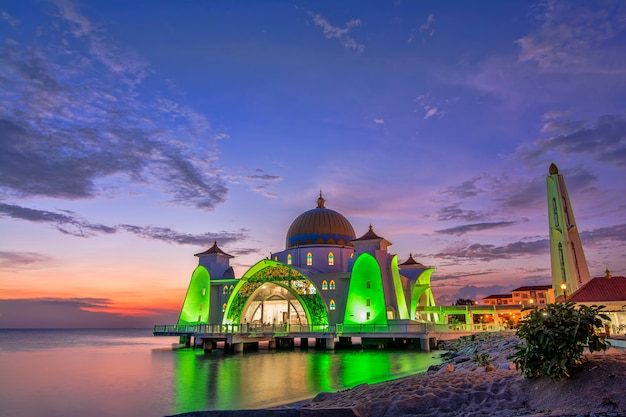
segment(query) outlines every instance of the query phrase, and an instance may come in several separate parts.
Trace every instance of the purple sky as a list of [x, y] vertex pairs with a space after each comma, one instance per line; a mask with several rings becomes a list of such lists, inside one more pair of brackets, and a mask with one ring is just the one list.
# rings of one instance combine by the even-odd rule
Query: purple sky
[[0, 327], [100, 327], [175, 321], [197, 258], [192, 257], [215, 241], [232, 256], [237, 275], [272, 252], [282, 250], [287, 229], [297, 215], [312, 208], [321, 188], [330, 208], [345, 214], [360, 237], [372, 223], [376, 233], [394, 243], [390, 251], [435, 267], [432, 290], [440, 304], [505, 292], [519, 285], [550, 283], [545, 177], [553, 160], [565, 176], [592, 276], [601, 276], [607, 266], [617, 275], [626, 275], [626, 5], [625, 1], [457, 2], [296, 2], [118, 1], [60, 2], [7, 0], [0, 7]]

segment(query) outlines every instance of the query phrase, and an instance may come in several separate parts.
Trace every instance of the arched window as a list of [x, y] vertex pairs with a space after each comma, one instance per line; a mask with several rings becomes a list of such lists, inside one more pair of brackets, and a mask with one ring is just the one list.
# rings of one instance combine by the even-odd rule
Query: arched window
[[554, 223], [555, 227], [559, 227], [558, 213], [556, 199], [554, 198], [552, 199], [553, 211]]
[[354, 253], [355, 252], [351, 253], [350, 258], [354, 258]]
[[571, 247], [575, 265], [576, 270], [579, 284], [580, 283], [582, 283], [582, 278], [580, 272], [577, 256], [575, 248], [574, 243], [571, 243]]
[[559, 243], [558, 246], [558, 250], [559, 254], [561, 271], [562, 277], [562, 282], [567, 282], [565, 268], [564, 256], [563, 252], [563, 248], [561, 243]]
[[274, 256], [274, 261], [278, 261], [278, 256]]
[[232, 284], [229, 288], [229, 294], [231, 294], [233, 292], [234, 288], [234, 287]]
[[563, 197], [563, 207], [566, 218], [567, 225], [568, 227], [571, 226], [571, 222], [568, 209], [567, 203], [565, 197]]
[[334, 300], [330, 300], [329, 306], [330, 310], [335, 310], [336, 308], [336, 304]]
[[312, 266], [313, 261], [313, 257], [311, 252], [308, 252], [306, 256], [306, 265], [308, 266]]
[[327, 290], [328, 288], [328, 283], [325, 279], [322, 283], [322, 290]]
[[333, 280], [331, 280], [329, 284], [329, 289], [331, 290], [335, 290], [336, 286], [335, 281]]
[[333, 252], [329, 252], [328, 257], [328, 264], [329, 266], [333, 266], [334, 264], [334, 256]]
[[292, 264], [292, 254], [288, 254], [287, 257], [287, 264], [290, 265]]
[[224, 285], [223, 290], [223, 294], [228, 294], [228, 286], [226, 285]]
[[222, 313], [224, 313], [226, 309], [227, 305], [225, 302], [222, 306]]

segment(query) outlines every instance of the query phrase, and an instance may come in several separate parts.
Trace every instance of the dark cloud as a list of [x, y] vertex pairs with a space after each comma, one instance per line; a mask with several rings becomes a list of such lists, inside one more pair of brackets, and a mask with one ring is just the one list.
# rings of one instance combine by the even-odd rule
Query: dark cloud
[[549, 254], [549, 240], [547, 239], [532, 241], [519, 241], [503, 246], [499, 246], [488, 244], [481, 244], [477, 243], [471, 244], [458, 244], [434, 255], [436, 258], [461, 260], [464, 259], [478, 260], [487, 262], [495, 260], [516, 258], [542, 254]]
[[482, 177], [478, 176], [473, 178], [469, 179], [458, 185], [449, 187], [443, 191], [444, 194], [448, 194], [454, 197], [459, 198], [467, 198], [476, 196], [479, 194], [484, 193], [484, 190], [480, 189], [477, 185], [478, 182], [482, 180]]
[[212, 245], [214, 241], [219, 241], [221, 245], [225, 245], [245, 239], [247, 234], [246, 229], [241, 229], [237, 232], [203, 233], [205, 234], [190, 234], [177, 232], [169, 228], [148, 226], [120, 225], [119, 228], [139, 236], [145, 238], [163, 241], [169, 243], [194, 245], [199, 246], [207, 246]]
[[443, 234], [455, 235], [459, 236], [467, 233], [486, 230], [505, 227], [511, 226], [517, 224], [517, 222], [511, 221], [499, 221], [501, 222], [496, 222], [478, 223], [463, 225], [436, 231], [436, 233]]
[[622, 224], [609, 227], [605, 227], [582, 232], [580, 234], [581, 239], [585, 245], [593, 245], [606, 243], [607, 241], [620, 242], [626, 242], [626, 224]]
[[91, 223], [71, 211], [55, 212], [33, 209], [10, 204], [0, 203], [0, 214], [9, 217], [16, 219], [50, 224], [58, 230], [63, 233], [79, 237], [90, 237], [102, 233], [111, 234], [125, 231], [144, 238], [162, 241], [169, 243], [205, 246], [212, 244], [216, 240], [223, 244], [233, 243], [247, 238], [247, 230], [241, 229], [235, 232], [228, 232], [224, 231], [216, 233], [191, 234], [178, 232], [170, 228], [151, 226], [140, 226], [124, 224], [113, 226]]
[[595, 122], [575, 121], [567, 121], [568, 130], [573, 126], [579, 126], [577, 130], [568, 132], [551, 138], [538, 140], [530, 144], [525, 144], [518, 149], [518, 154], [527, 165], [535, 166], [539, 163], [545, 163], [551, 155], [580, 156], [619, 168], [626, 168], [626, 117], [622, 115], [607, 115], [599, 117]]
[[459, 207], [461, 203], [458, 203], [447, 206], [445, 206], [438, 210], [438, 215], [437, 220], [442, 221], [448, 221], [452, 220], [463, 221], [478, 221], [485, 220], [487, 216], [486, 214], [478, 211], [472, 210], [464, 210]]
[[18, 196], [41, 196], [69, 199], [96, 197], [106, 189], [131, 182], [147, 187], [155, 187], [170, 195], [174, 202], [209, 210], [224, 201], [228, 190], [214, 166], [217, 156], [216, 141], [222, 135], [213, 131], [205, 116], [162, 97], [149, 94], [142, 87], [149, 72], [145, 63], [116, 49], [98, 28], [68, 4], [61, 3], [58, 23], [50, 26], [44, 36], [37, 37], [39, 44], [23, 45], [16, 42], [4, 42], [0, 47], [0, 81], [3, 91], [0, 106], [3, 110], [0, 120], [0, 187]]
[[103, 233], [111, 234], [117, 232], [114, 227], [98, 224], [90, 223], [83, 219], [75, 213], [68, 211], [61, 213], [57, 213], [48, 211], [33, 209], [15, 205], [0, 203], [0, 214], [12, 218], [34, 222], [51, 224], [62, 233], [80, 237], [88, 237], [96, 234]]

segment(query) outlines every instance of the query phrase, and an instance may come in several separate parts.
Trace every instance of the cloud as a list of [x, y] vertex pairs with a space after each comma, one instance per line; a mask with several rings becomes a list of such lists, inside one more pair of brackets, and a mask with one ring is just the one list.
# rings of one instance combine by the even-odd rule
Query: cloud
[[469, 179], [456, 186], [451, 186], [444, 190], [442, 194], [447, 194], [459, 198], [466, 198], [473, 197], [486, 192], [486, 190], [478, 187], [477, 184], [484, 179], [483, 176], [476, 176]]
[[16, 219], [39, 223], [47, 223], [51, 224], [59, 231], [65, 234], [80, 237], [89, 237], [100, 233], [111, 234], [117, 232], [114, 227], [98, 224], [90, 223], [75, 213], [70, 211], [65, 211], [62, 213], [57, 213], [48, 211], [33, 209], [5, 203], [0, 203], [0, 215]]
[[458, 203], [447, 206], [444, 206], [438, 210], [437, 220], [442, 221], [458, 220], [465, 221], [477, 221], [484, 220], [487, 216], [486, 214], [478, 211], [472, 210], [464, 210], [459, 207], [461, 203]]
[[10, 26], [15, 27], [15, 26], [19, 25], [20, 21], [11, 16], [10, 14], [5, 11], [1, 10], [0, 11], [0, 19], [3, 21], [7, 22]]
[[234, 184], [247, 184], [252, 191], [261, 193], [266, 197], [271, 198], [275, 198], [279, 195], [268, 190], [276, 183], [282, 181], [282, 177], [275, 175], [266, 173], [263, 169], [257, 168], [250, 172], [246, 172], [241, 174], [233, 174], [228, 176], [227, 179]]
[[623, 224], [600, 228], [582, 232], [580, 234], [581, 239], [584, 243], [585, 246], [598, 245], [605, 244], [609, 241], [618, 242], [626, 242], [626, 224]]
[[434, 15], [430, 12], [425, 22], [419, 28], [420, 32], [427, 32], [429, 36], [433, 36], [435, 30], [430, 28], [435, 20]]
[[622, 115], [605, 115], [592, 122], [580, 121], [568, 121], [567, 128], [578, 127], [576, 131], [569, 131], [563, 134], [521, 145], [516, 152], [516, 156], [520, 157], [527, 164], [532, 165], [538, 162], [544, 163], [551, 156], [559, 155], [572, 156], [580, 156], [619, 168], [626, 168], [626, 117]]
[[383, 118], [377, 118], [373, 120], [375, 124], [383, 124], [385, 123]]
[[3, 110], [0, 120], [0, 187], [17, 197], [40, 196], [67, 199], [92, 198], [128, 185], [155, 188], [171, 197], [174, 202], [208, 210], [225, 201], [228, 190], [214, 165], [217, 159], [216, 141], [224, 136], [212, 129], [205, 116], [159, 95], [150, 94], [143, 84], [151, 72], [144, 61], [114, 46], [100, 27], [81, 14], [68, 2], [60, 2], [57, 21], [46, 29], [45, 36], [36, 37], [38, 43], [23, 45], [17, 42], [6, 42], [0, 46], [0, 74], [4, 80], [0, 106]]
[[440, 100], [434, 97], [429, 93], [427, 94], [421, 95], [415, 98], [414, 102], [418, 103], [419, 109], [414, 111], [424, 113], [423, 119], [426, 120], [435, 117], [442, 118], [446, 112], [442, 110], [442, 106], [449, 104], [449, 100]]
[[231, 243], [245, 239], [247, 234], [247, 229], [241, 229], [236, 232], [224, 232], [214, 233], [192, 234], [178, 232], [166, 227], [146, 226], [139, 226], [123, 224], [118, 226], [121, 229], [134, 234], [140, 237], [170, 243], [203, 246], [209, 246], [215, 241], [219, 241], [221, 245], [227, 245]]
[[306, 12], [313, 20], [316, 26], [320, 26], [326, 39], [338, 39], [342, 46], [347, 49], [352, 49], [358, 52], [362, 52], [364, 50], [365, 46], [356, 42], [349, 34], [353, 28], [361, 26], [362, 22], [358, 19], [353, 19], [347, 22], [344, 28], [334, 26], [319, 14], [307, 10]]
[[437, 230], [436, 233], [440, 234], [444, 234], [460, 236], [472, 232], [481, 231], [493, 229], [497, 228], [508, 227], [517, 224], [517, 222], [511, 221], [502, 221], [498, 222], [493, 222], [477, 223], [458, 226], [441, 230]]
[[477, 243], [469, 244], [461, 242], [453, 245], [432, 256], [436, 258], [458, 260], [468, 259], [484, 261], [486, 262], [503, 259], [510, 259], [549, 253], [549, 239], [542, 239], [533, 241], [520, 241], [502, 246], [498, 246], [490, 244], [483, 244]]
[[247, 238], [247, 229], [241, 229], [235, 232], [225, 232], [196, 234], [182, 233], [166, 227], [146, 226], [141, 226], [125, 224], [110, 226], [89, 222], [74, 212], [65, 210], [60, 213], [23, 207], [4, 203], [0, 203], [0, 215], [16, 219], [50, 224], [62, 233], [78, 237], [88, 238], [100, 234], [112, 234], [124, 231], [131, 233], [143, 238], [184, 245], [207, 246], [218, 240], [223, 244], [244, 240]]
[[34, 252], [0, 251], [0, 269], [11, 269], [18, 268], [23, 269], [27, 268], [32, 269], [39, 269], [49, 267], [54, 260], [54, 259], [46, 255]]
[[615, 51], [609, 56], [600, 57], [599, 47], [617, 39], [619, 34], [626, 29], [626, 6], [621, 1], [610, 1], [601, 3], [603, 7], [590, 7], [591, 4], [552, 0], [539, 3], [534, 9], [534, 17], [538, 25], [534, 31], [516, 41], [520, 48], [519, 61], [523, 62], [527, 61], [534, 62], [544, 71], [572, 71], [610, 73], [626, 71], [624, 58], [613, 54], [624, 48], [615, 42]]

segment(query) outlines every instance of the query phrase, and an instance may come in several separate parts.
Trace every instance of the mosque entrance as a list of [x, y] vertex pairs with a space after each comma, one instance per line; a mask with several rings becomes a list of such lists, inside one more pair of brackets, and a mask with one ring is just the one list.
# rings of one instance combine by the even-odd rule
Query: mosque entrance
[[242, 319], [242, 323], [254, 325], [270, 324], [279, 325], [287, 324], [294, 325], [304, 325], [308, 323], [303, 306], [291, 292], [282, 286], [272, 283], [265, 283], [256, 290], [249, 298], [243, 310]]

